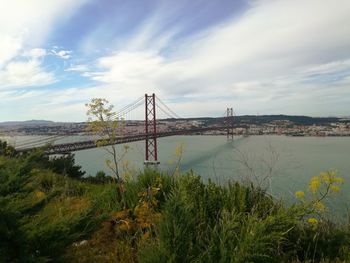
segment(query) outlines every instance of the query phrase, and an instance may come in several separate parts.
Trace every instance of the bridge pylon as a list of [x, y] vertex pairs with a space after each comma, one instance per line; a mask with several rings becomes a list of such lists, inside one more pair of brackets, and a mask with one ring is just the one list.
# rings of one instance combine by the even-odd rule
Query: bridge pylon
[[145, 131], [146, 135], [145, 142], [145, 159], [144, 163], [146, 166], [153, 165], [157, 165], [159, 164], [158, 160], [157, 137], [156, 113], [155, 95], [156, 94], [149, 95], [145, 94]]
[[226, 125], [227, 139], [229, 139], [233, 140], [233, 136], [234, 134], [233, 130], [234, 126], [234, 121], [233, 108], [227, 108], [226, 111]]

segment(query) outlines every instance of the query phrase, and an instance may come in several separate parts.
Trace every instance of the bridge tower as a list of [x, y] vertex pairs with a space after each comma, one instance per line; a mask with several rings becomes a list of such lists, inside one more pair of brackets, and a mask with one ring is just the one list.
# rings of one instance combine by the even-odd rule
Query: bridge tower
[[233, 131], [234, 121], [233, 108], [227, 108], [226, 113], [226, 119], [227, 135], [227, 139], [229, 139], [233, 140], [233, 135], [234, 135]]
[[156, 113], [155, 94], [153, 93], [154, 94], [150, 95], [145, 94], [145, 131], [146, 135], [145, 146], [145, 161], [144, 163], [146, 166], [151, 165], [155, 165], [159, 164], [158, 160], [157, 151], [157, 140], [156, 117]]

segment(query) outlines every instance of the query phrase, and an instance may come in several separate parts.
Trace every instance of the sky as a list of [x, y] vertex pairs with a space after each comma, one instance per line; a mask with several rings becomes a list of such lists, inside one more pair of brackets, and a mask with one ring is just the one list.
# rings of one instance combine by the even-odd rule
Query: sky
[[[322, 116], [350, 116], [350, 0], [191, 0], [15, 0], [0, 0], [0, 121], [40, 119], [58, 121], [83, 121], [87, 120], [85, 104], [93, 98], [106, 98], [118, 109], [146, 94], [154, 93], [181, 117], [222, 116], [227, 107], [233, 107], [236, 115], [253, 114], [280, 114]], [[141, 108], [128, 118], [140, 119], [144, 115]]]

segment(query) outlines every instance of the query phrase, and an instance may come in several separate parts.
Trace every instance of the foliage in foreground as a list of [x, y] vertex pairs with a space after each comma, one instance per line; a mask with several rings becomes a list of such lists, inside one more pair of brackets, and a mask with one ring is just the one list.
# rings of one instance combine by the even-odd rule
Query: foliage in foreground
[[330, 174], [314, 178], [310, 186], [311, 197], [308, 201], [304, 192], [298, 191], [300, 202], [290, 207], [286, 207], [266, 194], [263, 190], [248, 186], [232, 183], [224, 187], [211, 182], [203, 183], [198, 175], [191, 173], [179, 176], [169, 176], [156, 171], [146, 170], [131, 180], [122, 183], [104, 179], [104, 174], [97, 180], [86, 180], [70, 178], [48, 167], [44, 157], [39, 152], [30, 155], [17, 157], [0, 156], [0, 262], [177, 262], [349, 262], [350, 232], [347, 225], [337, 225], [322, 218], [319, 212], [323, 189], [338, 191], [337, 185], [341, 180]]

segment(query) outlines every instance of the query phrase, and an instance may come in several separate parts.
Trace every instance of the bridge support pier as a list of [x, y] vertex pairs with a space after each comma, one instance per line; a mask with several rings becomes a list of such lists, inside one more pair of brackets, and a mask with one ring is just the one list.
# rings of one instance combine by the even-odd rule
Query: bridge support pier
[[145, 94], [145, 131], [146, 135], [145, 144], [145, 159], [144, 164], [147, 166], [155, 166], [159, 164], [158, 158], [157, 141], [156, 117], [156, 112], [155, 95], [156, 94], [149, 95]]
[[234, 121], [233, 108], [227, 108], [226, 113], [226, 119], [227, 135], [227, 139], [233, 140], [233, 136], [234, 134], [233, 129]]

